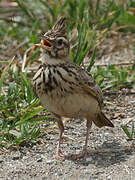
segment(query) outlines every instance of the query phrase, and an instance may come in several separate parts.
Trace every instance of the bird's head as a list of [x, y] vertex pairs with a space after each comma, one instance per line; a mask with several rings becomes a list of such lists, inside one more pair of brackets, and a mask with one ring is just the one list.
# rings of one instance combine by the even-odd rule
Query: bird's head
[[69, 49], [70, 45], [69, 46], [69, 41], [66, 35], [65, 17], [61, 17], [52, 28], [52, 29], [47, 32], [43, 35], [41, 37], [41, 42], [42, 54], [47, 55], [51, 58], [62, 59], [67, 57], [69, 53]]

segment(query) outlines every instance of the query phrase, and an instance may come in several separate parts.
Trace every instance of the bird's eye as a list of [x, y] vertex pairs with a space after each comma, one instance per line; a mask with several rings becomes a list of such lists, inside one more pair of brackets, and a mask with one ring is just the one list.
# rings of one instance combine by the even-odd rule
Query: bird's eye
[[61, 39], [60, 38], [57, 42], [58, 46], [61, 46], [63, 44], [63, 40]]

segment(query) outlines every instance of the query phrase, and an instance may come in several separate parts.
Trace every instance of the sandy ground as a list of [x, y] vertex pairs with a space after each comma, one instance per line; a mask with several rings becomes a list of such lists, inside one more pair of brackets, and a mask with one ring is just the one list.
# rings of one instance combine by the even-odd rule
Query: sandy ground
[[[94, 126], [92, 127], [89, 140], [89, 156], [76, 161], [69, 159], [64, 159], [56, 160], [55, 155], [57, 143], [58, 135], [58, 131], [57, 126], [43, 127], [42, 130], [41, 137], [39, 137], [39, 143], [32, 147], [22, 147], [17, 151], [10, 150], [12, 151], [0, 155], [0, 179], [5, 180], [11, 179], [16, 180], [37, 179], [48, 180], [48, 179], [55, 180], [122, 180], [134, 180], [135, 174], [135, 141], [127, 141], [127, 138], [121, 128], [121, 125], [128, 123], [129, 128], [133, 122], [135, 123], [134, 115], [135, 103], [135, 95], [118, 95], [117, 97], [115, 96], [106, 97], [106, 102], [111, 102], [104, 107], [106, 113], [112, 120], [115, 126], [114, 128], [110, 128], [106, 127], [100, 129]], [[65, 154], [69, 154], [78, 153], [82, 150], [84, 143], [86, 131], [86, 121], [82, 119], [76, 120], [65, 120], [65, 131], [63, 141], [62, 150]]]

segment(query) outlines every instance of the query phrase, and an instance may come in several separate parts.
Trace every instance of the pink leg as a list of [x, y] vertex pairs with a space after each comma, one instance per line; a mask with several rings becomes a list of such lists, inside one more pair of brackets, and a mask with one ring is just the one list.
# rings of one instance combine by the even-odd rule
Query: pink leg
[[87, 120], [87, 125], [86, 123], [87, 128], [86, 137], [85, 144], [83, 150], [84, 154], [87, 155], [88, 153], [88, 148], [87, 150], [88, 144], [88, 139], [90, 131], [92, 125], [92, 121]]
[[88, 155], [88, 147], [87, 149], [88, 145], [88, 139], [90, 131], [90, 129], [92, 125], [92, 121], [87, 120], [87, 125], [86, 123], [87, 129], [85, 143], [82, 153], [78, 154], [71, 155], [73, 156], [71, 157], [75, 160], [81, 158], [82, 158]]
[[61, 119], [61, 117], [57, 116], [56, 115], [56, 120], [58, 124], [58, 126], [60, 130], [58, 143], [57, 148], [56, 154], [56, 158], [65, 157], [65, 156], [61, 151], [60, 146], [62, 142], [62, 135], [64, 131], [64, 127], [63, 123]]

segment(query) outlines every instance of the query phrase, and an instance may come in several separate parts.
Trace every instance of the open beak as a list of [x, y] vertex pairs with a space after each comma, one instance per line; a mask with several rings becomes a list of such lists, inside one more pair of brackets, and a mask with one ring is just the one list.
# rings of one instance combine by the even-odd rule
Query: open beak
[[39, 36], [41, 37], [41, 48], [46, 49], [44, 50], [50, 51], [52, 46], [52, 44], [48, 37], [46, 37], [43, 35]]

